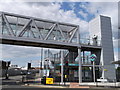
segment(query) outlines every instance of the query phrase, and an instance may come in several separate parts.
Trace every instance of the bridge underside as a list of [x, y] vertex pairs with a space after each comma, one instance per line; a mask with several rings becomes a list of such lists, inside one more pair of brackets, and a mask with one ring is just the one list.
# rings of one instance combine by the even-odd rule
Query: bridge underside
[[1, 43], [0, 41], [0, 43], [3, 44], [16, 45], [25, 46], [40, 47], [48, 48], [61, 49], [65, 49], [69, 50], [73, 52], [77, 52], [79, 47], [80, 49], [81, 47], [81, 51], [92, 51], [101, 50], [101, 46], [97, 46], [85, 45], [74, 44], [70, 44], [63, 42], [58, 42], [50, 43], [54, 41], [46, 41], [33, 39], [23, 38], [18, 37], [20, 38], [15, 37], [17, 38], [6, 36], [0, 36]]
[[[0, 34], [0, 38], [1, 42], [0, 43], [3, 44], [16, 45], [25, 46], [40, 47], [48, 48], [61, 49], [66, 49], [73, 52], [77, 52], [79, 47], [80, 49], [81, 47], [81, 51], [92, 51], [101, 50], [101, 46], [95, 46], [87, 45], [73, 44], [69, 44], [64, 42], [60, 42], [46, 41], [33, 39], [23, 38], [18, 37], [20, 38], [15, 37], [17, 38], [6, 36], [1, 36]], [[52, 42], [54, 43], [51, 43]]]
[[15, 37], [17, 38], [6, 36], [2, 37], [4, 36], [0, 36], [1, 43], [0, 41], [0, 43], [3, 44], [15, 45], [26, 46], [39, 47], [50, 48], [61, 49], [65, 49], [75, 52], [77, 52], [77, 50], [80, 45], [76, 44], [71, 44], [73, 45], [63, 42], [58, 42], [50, 43], [54, 41], [45, 41], [33, 39], [23, 38], [18, 37], [20, 38]]
[[100, 46], [88, 45], [81, 45], [81, 51], [97, 51], [102, 49], [102, 47]]

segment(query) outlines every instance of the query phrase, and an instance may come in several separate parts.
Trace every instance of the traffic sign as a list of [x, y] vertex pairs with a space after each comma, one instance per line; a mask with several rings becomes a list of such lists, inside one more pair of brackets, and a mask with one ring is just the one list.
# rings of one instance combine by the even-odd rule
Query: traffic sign
[[90, 60], [93, 61], [93, 71], [94, 81], [95, 83], [95, 62], [94, 62], [97, 57], [95, 54], [93, 54], [90, 56]]
[[94, 60], [98, 57], [94, 54], [93, 53], [90, 57], [91, 62], [92, 61], [96, 61]]

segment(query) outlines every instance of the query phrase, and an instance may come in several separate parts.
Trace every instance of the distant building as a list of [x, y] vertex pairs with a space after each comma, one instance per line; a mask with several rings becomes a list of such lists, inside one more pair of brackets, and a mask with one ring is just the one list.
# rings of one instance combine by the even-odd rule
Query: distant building
[[18, 65], [12, 65], [9, 67], [14, 68], [18, 67]]

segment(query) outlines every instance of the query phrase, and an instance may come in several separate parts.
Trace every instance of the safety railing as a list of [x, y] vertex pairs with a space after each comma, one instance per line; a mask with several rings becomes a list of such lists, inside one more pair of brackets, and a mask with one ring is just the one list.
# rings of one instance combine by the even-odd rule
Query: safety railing
[[85, 38], [81, 38], [80, 40], [80, 44], [87, 45], [97, 46], [101, 46], [102, 44], [101, 45], [101, 40], [97, 40], [91, 39], [87, 38], [89, 39]]

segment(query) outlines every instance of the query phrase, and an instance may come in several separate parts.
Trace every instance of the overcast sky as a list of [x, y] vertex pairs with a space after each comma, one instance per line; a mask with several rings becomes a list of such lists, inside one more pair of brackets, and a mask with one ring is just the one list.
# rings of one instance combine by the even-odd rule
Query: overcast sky
[[[108, 16], [111, 17], [112, 21], [113, 38], [115, 55], [115, 60], [117, 60], [118, 54], [117, 55], [118, 47], [118, 37], [117, 39], [118, 31], [118, 6], [117, 2], [12, 2], [15, 0], [7, 0], [5, 1], [1, 0], [0, 3], [0, 11], [8, 12], [23, 15], [30, 16], [39, 18], [52, 20], [62, 22], [72, 23], [75, 24], [80, 25], [80, 32], [82, 36], [87, 37], [88, 35], [89, 30], [88, 26], [88, 22], [92, 19], [96, 17], [101, 14], [102, 15]], [[40, 48], [36, 47], [29, 47], [6, 45], [2, 45], [1, 50], [2, 55], [1, 59], [6, 60], [11, 60], [12, 62], [12, 64], [17, 64], [21, 66], [25, 66], [28, 61], [33, 60], [39, 60], [40, 58]]]

